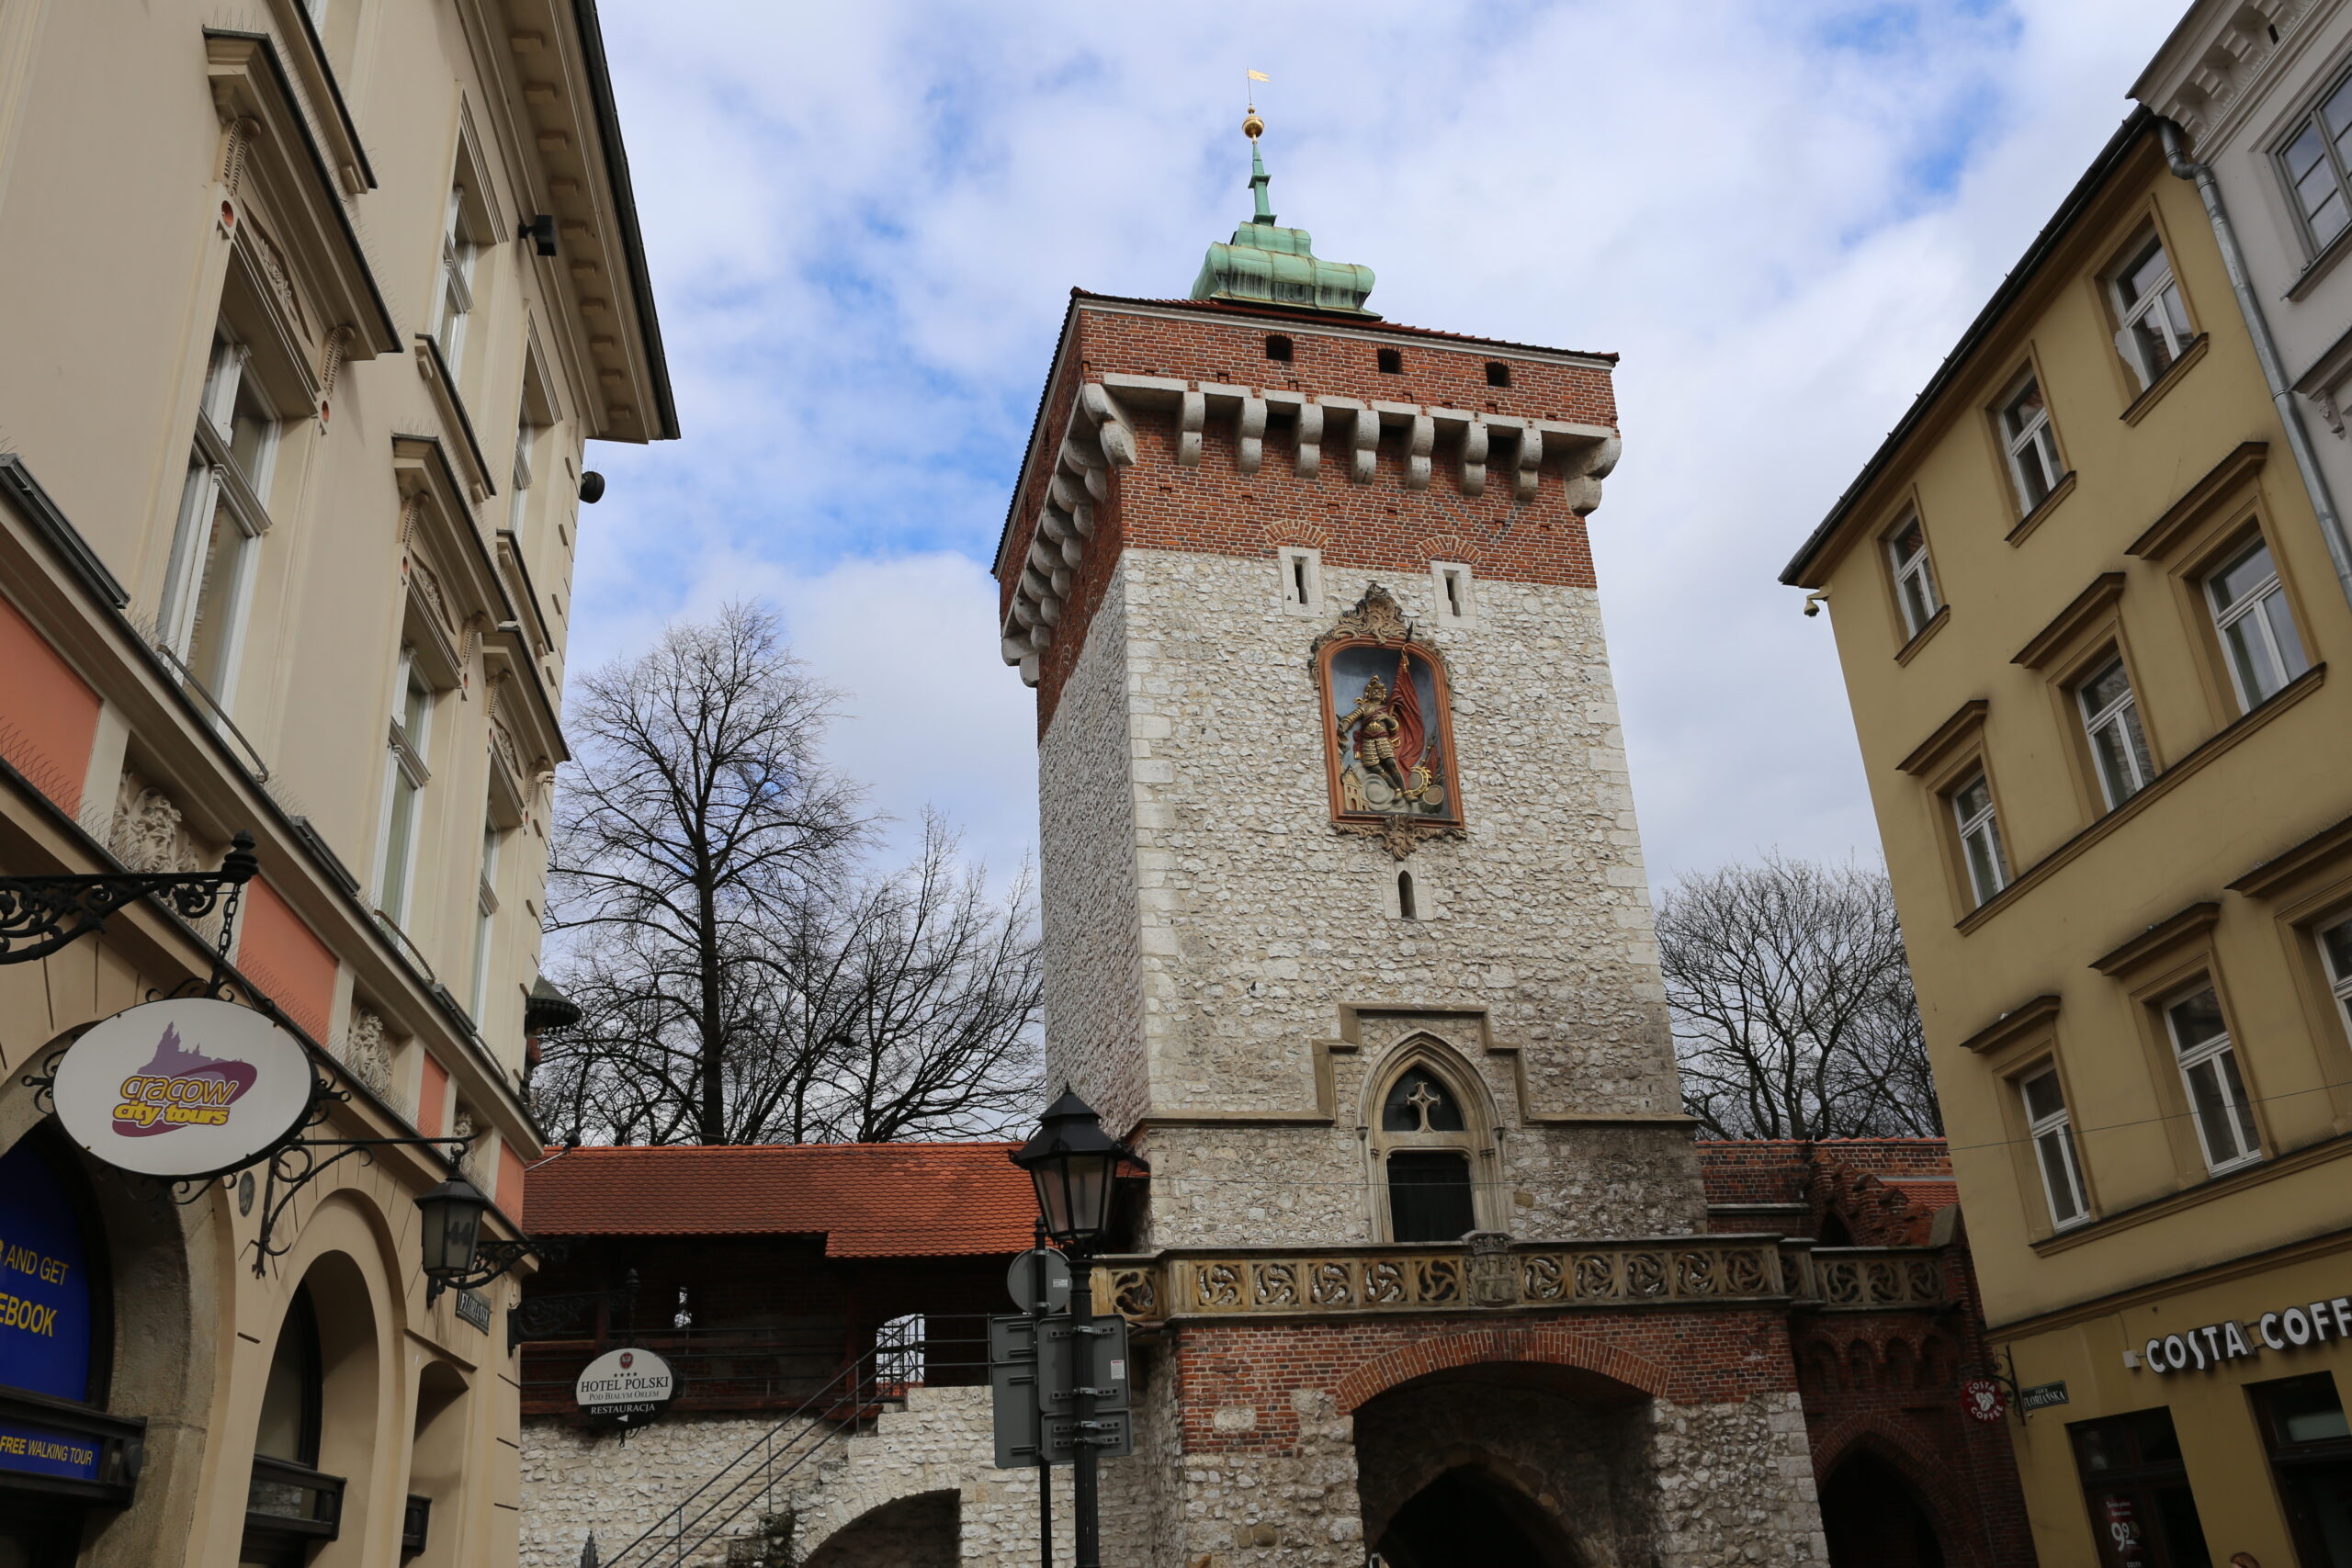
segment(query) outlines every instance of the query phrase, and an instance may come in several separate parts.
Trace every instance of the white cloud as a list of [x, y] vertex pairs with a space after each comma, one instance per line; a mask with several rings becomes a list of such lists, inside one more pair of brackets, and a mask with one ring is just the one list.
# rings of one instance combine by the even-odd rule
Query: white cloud
[[804, 656], [854, 698], [838, 753], [902, 818], [933, 798], [969, 827], [972, 847], [1005, 869], [1035, 834], [1030, 697], [998, 662], [985, 574], [1070, 284], [1119, 293], [1182, 294], [1205, 246], [1248, 212], [1238, 115], [1243, 65], [1262, 69], [1276, 209], [1316, 232], [1318, 253], [1378, 269], [1374, 305], [1396, 321], [1621, 353], [1626, 454], [1593, 529], [1653, 873], [1782, 847], [1836, 856], [1876, 846], [1827, 630], [1773, 579], [2123, 114], [2122, 90], [2172, 20], [2142, 0], [1444, 5], [1353, 7], [989, 6], [874, 0], [856, 7], [779, 6], [767, 0], [606, 0], [605, 17], [687, 439], [647, 451], [599, 452], [615, 487], [583, 530], [578, 614], [581, 662], [640, 647], [664, 617], [751, 592], [775, 599]]

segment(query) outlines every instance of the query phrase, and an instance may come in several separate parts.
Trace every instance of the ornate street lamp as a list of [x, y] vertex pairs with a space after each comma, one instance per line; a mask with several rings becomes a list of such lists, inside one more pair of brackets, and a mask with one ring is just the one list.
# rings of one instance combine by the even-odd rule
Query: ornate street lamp
[[[1067, 1090], [1043, 1115], [1038, 1132], [1012, 1157], [1034, 1180], [1044, 1232], [1075, 1259], [1086, 1259], [1099, 1251], [1109, 1232], [1116, 1171], [1122, 1161], [1141, 1165], [1126, 1145], [1102, 1132], [1097, 1114], [1072, 1090]], [[1072, 1390], [1076, 1568], [1100, 1568], [1097, 1438], [1093, 1435], [1094, 1393], [1091, 1385]], [[1093, 1327], [1091, 1269], [1075, 1269], [1070, 1304], [1070, 1333], [1085, 1349], [1076, 1360], [1082, 1369], [1094, 1367], [1093, 1338], [1109, 1331]]]
[[1103, 1133], [1097, 1115], [1076, 1092], [1068, 1089], [1042, 1116], [1038, 1132], [1011, 1158], [1032, 1177], [1046, 1235], [1072, 1258], [1084, 1258], [1098, 1250], [1109, 1229], [1115, 1171], [1121, 1160], [1134, 1157], [1125, 1145]]
[[416, 1199], [422, 1216], [422, 1268], [427, 1279], [427, 1304], [443, 1290], [476, 1287], [500, 1276], [533, 1248], [528, 1241], [482, 1241], [481, 1220], [492, 1206], [491, 1201], [462, 1175], [455, 1175]]

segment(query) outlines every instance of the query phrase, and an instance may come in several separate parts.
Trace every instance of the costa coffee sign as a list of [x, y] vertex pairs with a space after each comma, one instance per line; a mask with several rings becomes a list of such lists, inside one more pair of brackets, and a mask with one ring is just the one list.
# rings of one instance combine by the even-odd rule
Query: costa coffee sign
[[610, 1351], [591, 1362], [581, 1373], [575, 1387], [575, 1401], [586, 1415], [632, 1425], [650, 1418], [674, 1398], [677, 1389], [676, 1376], [665, 1359], [648, 1349], [631, 1348]]
[[2231, 1360], [2255, 1358], [2266, 1351], [2281, 1352], [2322, 1345], [2332, 1339], [2352, 1342], [2352, 1298], [2341, 1296], [2267, 1311], [2251, 1322], [2223, 1321], [2147, 1340], [2139, 1356], [2140, 1366], [2160, 1374], [2205, 1370]]
[[72, 1044], [58, 1066], [51, 1093], [66, 1134], [95, 1157], [120, 1168], [168, 1179], [214, 1177], [252, 1163], [283, 1143], [301, 1123], [313, 1103], [318, 1083], [310, 1055], [299, 1041], [253, 1009], [212, 998], [182, 998], [136, 1006], [98, 1023]]

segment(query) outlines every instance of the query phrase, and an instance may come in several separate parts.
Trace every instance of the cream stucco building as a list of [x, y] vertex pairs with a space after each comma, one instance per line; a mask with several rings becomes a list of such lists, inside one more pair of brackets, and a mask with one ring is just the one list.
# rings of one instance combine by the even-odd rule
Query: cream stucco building
[[2352, 1441], [2342, 1403], [2352, 1365], [2352, 716], [2336, 661], [2352, 644], [2352, 618], [2291, 411], [2276, 402], [2198, 183], [2175, 172], [2165, 127], [2143, 108], [2125, 122], [1875, 457], [1790, 564], [1783, 581], [1826, 593], [1914, 971], [1991, 1335], [2027, 1407], [2007, 1416], [2041, 1562], [2049, 1568], [2209, 1565], [2245, 1551], [2267, 1568], [2352, 1562]]
[[[0, 0], [0, 875], [212, 867], [239, 829], [258, 847], [230, 957], [248, 986], [310, 1039], [344, 1092], [318, 1135], [369, 1139], [472, 1134], [468, 1172], [513, 1217], [537, 1137], [523, 1100], [565, 642], [587, 441], [666, 439], [676, 427], [594, 0]], [[207, 973], [214, 932], [142, 902], [41, 961], [0, 964], [0, 1289], [63, 1315], [0, 1312], [0, 1564], [498, 1564], [515, 1552], [517, 1395], [505, 1322], [514, 1278], [427, 1301], [415, 1197], [445, 1175], [427, 1149], [391, 1144], [334, 1164], [279, 1212], [241, 1177], [178, 1193], [90, 1163], [50, 1124], [45, 1064], [89, 1022]], [[97, 1453], [91, 1466], [41, 1464], [41, 1433]]]

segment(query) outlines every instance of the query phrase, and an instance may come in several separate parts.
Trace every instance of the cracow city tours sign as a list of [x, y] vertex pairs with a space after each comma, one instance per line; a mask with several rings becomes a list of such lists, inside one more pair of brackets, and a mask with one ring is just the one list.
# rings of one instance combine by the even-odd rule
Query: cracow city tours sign
[[641, 1424], [658, 1415], [677, 1393], [676, 1375], [665, 1359], [648, 1349], [630, 1348], [610, 1351], [592, 1361], [580, 1374], [575, 1386], [575, 1400], [585, 1415], [627, 1425]]
[[2147, 1339], [2134, 1364], [2162, 1375], [2210, 1369], [2227, 1361], [2256, 1357], [2265, 1351], [2280, 1352], [2303, 1349], [2335, 1339], [2352, 1343], [2352, 1297], [2341, 1296], [2267, 1311], [2250, 1322], [2228, 1320]]
[[258, 1011], [229, 1002], [203, 998], [170, 999], [136, 1006], [99, 1022], [75, 1040], [58, 1062], [51, 1089], [59, 1119], [73, 1140], [99, 1160], [126, 1170], [170, 1180], [210, 1178], [250, 1165], [293, 1137], [315, 1102], [320, 1081], [302, 1043]]

